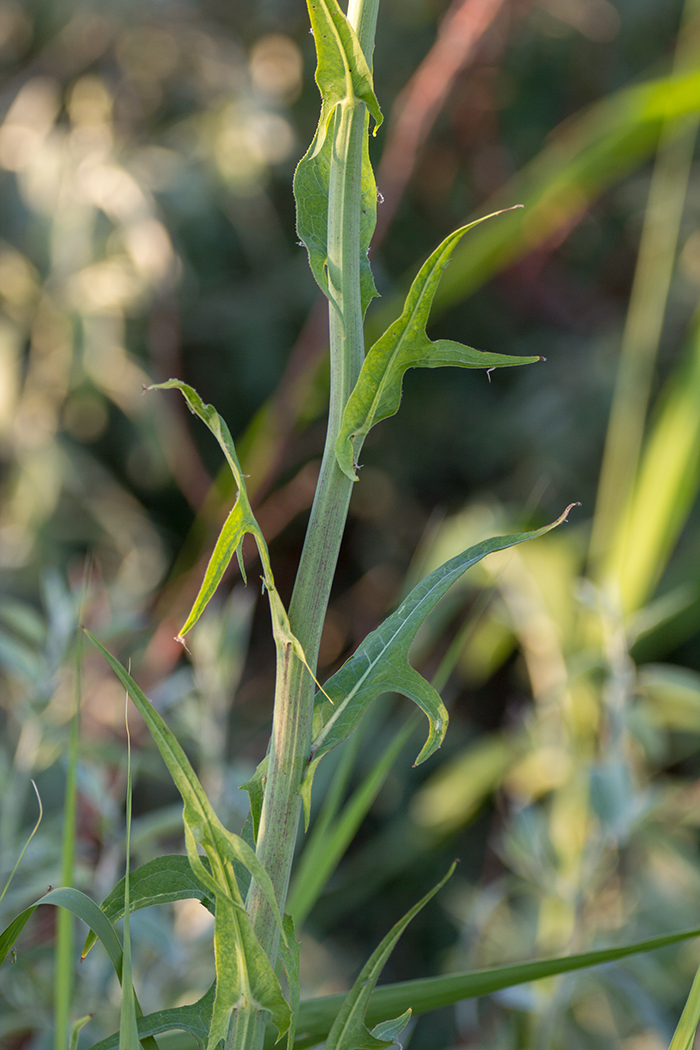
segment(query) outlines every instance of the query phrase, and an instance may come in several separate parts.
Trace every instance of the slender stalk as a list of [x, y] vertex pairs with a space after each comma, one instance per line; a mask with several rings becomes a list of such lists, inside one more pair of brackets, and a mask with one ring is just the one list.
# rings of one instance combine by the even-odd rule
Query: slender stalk
[[[662, 331], [698, 125], [697, 117], [692, 116], [667, 122], [663, 128], [654, 166], [628, 311], [622, 338], [619, 364], [603, 458], [595, 511], [589, 557], [594, 573], [605, 582], [624, 561], [630, 498], [638, 468], [655, 364]], [[700, 3], [696, 0], [686, 0], [674, 64], [674, 72], [679, 73], [690, 68], [697, 59], [700, 30]]]
[[[68, 763], [64, 799], [64, 817], [61, 852], [61, 885], [73, 886], [76, 840], [77, 802], [77, 772], [80, 720], [83, 632], [79, 628], [76, 633], [75, 650], [74, 707], [71, 719]], [[74, 957], [75, 921], [73, 915], [65, 909], [59, 907], [56, 920], [57, 926], [55, 954], [54, 989], [54, 1050], [65, 1050], [68, 1045], [68, 1032], [74, 980]]]
[[[337, 466], [334, 448], [346, 402], [359, 375], [364, 357], [364, 344], [360, 286], [360, 227], [362, 147], [365, 130], [365, 104], [347, 100], [335, 111], [328, 209], [328, 276], [333, 303], [329, 304], [331, 384], [328, 427], [320, 475], [289, 613], [291, 628], [301, 644], [310, 667], [315, 669], [320, 641], [353, 484]], [[257, 844], [257, 853], [270, 876], [282, 911], [286, 899], [300, 813], [299, 790], [310, 748], [314, 683], [308, 671], [290, 650], [282, 646], [278, 652], [278, 671], [267, 781]], [[280, 934], [267, 903], [254, 881], [247, 906], [260, 943], [274, 963]], [[262, 1045], [266, 1016], [239, 1010], [229, 1033], [228, 1048], [256, 1048]], [[348, 15], [367, 57], [371, 57], [379, 0], [351, 0]]]

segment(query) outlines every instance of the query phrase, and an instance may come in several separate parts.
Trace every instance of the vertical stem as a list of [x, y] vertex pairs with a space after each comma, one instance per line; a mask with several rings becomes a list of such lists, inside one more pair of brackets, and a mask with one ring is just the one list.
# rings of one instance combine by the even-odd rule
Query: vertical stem
[[[335, 110], [328, 208], [328, 277], [333, 302], [329, 303], [331, 384], [328, 427], [320, 474], [289, 612], [291, 628], [301, 644], [310, 667], [315, 668], [321, 636], [353, 485], [338, 467], [334, 449], [345, 405], [357, 379], [364, 359], [363, 321], [360, 286], [360, 227], [362, 152], [365, 129], [365, 104], [349, 97]], [[270, 876], [280, 907], [284, 911], [300, 812], [299, 790], [310, 748], [314, 683], [308, 672], [290, 650], [282, 645], [278, 651], [278, 673], [266, 788], [257, 842], [257, 854]], [[272, 912], [254, 881], [247, 905], [257, 937], [273, 963], [276, 958], [279, 935]], [[348, 15], [367, 57], [371, 57], [379, 0], [350, 0]], [[229, 1048], [258, 1048], [263, 1040], [265, 1018], [258, 1015], [250, 1022], [242, 1017], [233, 1021], [228, 1043]]]
[[[77, 772], [80, 718], [83, 632], [78, 628], [75, 643], [74, 710], [71, 718], [68, 763], [64, 799], [64, 819], [61, 850], [61, 885], [72, 886], [74, 876], [77, 806]], [[54, 1050], [64, 1050], [68, 1045], [68, 1031], [73, 993], [75, 921], [73, 915], [63, 908], [59, 908], [56, 920], [57, 925], [54, 980]]]

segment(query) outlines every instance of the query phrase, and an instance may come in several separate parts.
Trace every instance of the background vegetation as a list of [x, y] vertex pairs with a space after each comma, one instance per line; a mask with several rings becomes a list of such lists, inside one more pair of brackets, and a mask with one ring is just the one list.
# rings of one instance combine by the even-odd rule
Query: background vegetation
[[[542, 354], [546, 364], [485, 374], [443, 369], [408, 373], [401, 414], [378, 427], [367, 442], [322, 649], [323, 674], [329, 674], [423, 573], [484, 536], [550, 520], [574, 499], [584, 505], [564, 531], [486, 561], [430, 619], [413, 655], [437, 676], [453, 720], [442, 753], [414, 771], [412, 741], [358, 814], [359, 834], [336, 870], [322, 815], [293, 891], [306, 995], [341, 991], [384, 931], [459, 857], [459, 873], [409, 928], [384, 974], [393, 980], [630, 940], [698, 924], [698, 738], [700, 731], [700, 537], [696, 502], [700, 454], [700, 356], [694, 317], [700, 283], [700, 170], [692, 162], [700, 86], [692, 4], [650, 0], [382, 0], [375, 63], [376, 92], [388, 117], [373, 146], [382, 201], [372, 263], [382, 298], [367, 324], [378, 330], [421, 259], [468, 217], [520, 202], [526, 209], [483, 225], [459, 247], [437, 299], [430, 333], [506, 354]], [[285, 600], [297, 561], [324, 437], [324, 310], [295, 233], [290, 177], [316, 126], [318, 103], [305, 5], [295, 0], [110, 3], [0, 2], [0, 574], [0, 786], [1, 886], [36, 819], [35, 779], [46, 815], [1, 906], [9, 918], [67, 873], [61, 853], [68, 746], [76, 685], [72, 653], [78, 617], [120, 652], [188, 748], [223, 819], [238, 830], [248, 802], [239, 790], [265, 752], [272, 694], [272, 650], [251, 554], [248, 589], [234, 576], [193, 635], [189, 654], [174, 641], [228, 503], [216, 450], [173, 395], [142, 394], [142, 385], [178, 375], [216, 405], [236, 438]], [[694, 941], [683, 947], [470, 1002], [418, 1020], [409, 1047], [620, 1047], [649, 1050], [666, 1046], [700, 955]], [[100, 900], [123, 872], [125, 757], [122, 690], [94, 653], [83, 662], [75, 884]], [[136, 981], [144, 1012], [196, 999], [213, 979], [208, 916], [196, 902], [181, 902], [170, 911], [149, 909], [133, 918]], [[0, 1040], [14, 1050], [52, 1045], [53, 915], [39, 915], [0, 974]], [[134, 723], [134, 862], [181, 849], [180, 804], [145, 730]], [[358, 739], [318, 772], [319, 796], [335, 768], [338, 802], [365, 778], [408, 715], [408, 704], [387, 701]], [[94, 951], [80, 967], [73, 1016], [100, 1010], [83, 1032], [85, 1046], [117, 1028], [119, 996], [107, 962]], [[686, 87], [646, 87], [675, 65]], [[314, 882], [325, 857], [331, 881], [317, 902]]]

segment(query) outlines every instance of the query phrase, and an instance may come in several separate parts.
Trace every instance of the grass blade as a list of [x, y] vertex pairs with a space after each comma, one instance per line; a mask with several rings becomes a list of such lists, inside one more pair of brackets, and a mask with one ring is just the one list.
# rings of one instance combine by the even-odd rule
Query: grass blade
[[[476, 971], [472, 971], [381, 986], [374, 991], [367, 1010], [366, 1018], [367, 1024], [375, 1024], [393, 1017], [411, 1006], [415, 1015], [466, 999], [489, 994], [512, 986], [617, 960], [636, 954], [650, 951], [700, 936], [700, 927], [689, 930], [664, 935], [614, 948], [600, 949], [564, 957], [558, 957]], [[345, 997], [341, 994], [302, 1001], [297, 1031], [296, 1050], [312, 1046], [326, 1037]], [[265, 1048], [269, 1050], [273, 1041], [266, 1037]]]

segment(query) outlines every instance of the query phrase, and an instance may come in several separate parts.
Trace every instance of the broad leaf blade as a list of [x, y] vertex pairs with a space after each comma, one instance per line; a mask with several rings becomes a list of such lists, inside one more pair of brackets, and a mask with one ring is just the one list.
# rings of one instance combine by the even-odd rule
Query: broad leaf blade
[[369, 350], [355, 387], [346, 405], [335, 449], [339, 465], [347, 476], [357, 481], [355, 470], [359, 453], [368, 432], [379, 421], [396, 413], [400, 405], [403, 378], [408, 368], [456, 366], [489, 370], [493, 368], [534, 363], [542, 358], [502, 355], [483, 352], [450, 340], [430, 341], [426, 329], [432, 304], [439, 282], [456, 246], [467, 231], [502, 212], [495, 212], [460, 228], [448, 236], [424, 263], [411, 286], [401, 315]]
[[365, 1025], [365, 1016], [373, 990], [384, 966], [397, 942], [408, 924], [445, 884], [453, 873], [456, 865], [453, 863], [445, 877], [398, 921], [374, 951], [360, 973], [351, 990], [347, 995], [332, 1027], [326, 1045], [326, 1050], [372, 1050], [390, 1046], [394, 1041], [393, 1036], [380, 1038], [368, 1031]]
[[108, 954], [118, 976], [121, 976], [122, 950], [118, 937], [111, 924], [95, 902], [80, 891], [72, 888], [59, 888], [50, 891], [13, 920], [0, 935], [0, 964], [2, 962], [29, 919], [40, 904], [51, 904], [65, 908], [84, 921], [96, 935], [103, 945]]
[[[130, 874], [130, 909], [132, 913], [144, 908], [185, 899], [197, 899], [213, 914], [214, 907], [210, 892], [195, 876], [187, 857], [182, 855], [168, 855], [155, 858], [145, 863]], [[100, 908], [111, 923], [117, 923], [124, 915], [125, 883], [123, 878], [102, 901]], [[82, 955], [83, 960], [96, 942], [96, 935], [91, 931], [88, 935]], [[206, 866], [209, 861], [203, 860]]]
[[[158, 1011], [138, 1019], [137, 1023], [139, 1038], [151, 1037], [175, 1030], [181, 1030], [190, 1034], [202, 1048], [206, 1046], [211, 1020], [215, 989], [215, 984], [212, 984], [206, 993], [194, 1004]], [[91, 1046], [88, 1050], [117, 1050], [120, 1035], [116, 1033]]]
[[438, 693], [408, 662], [409, 651], [418, 630], [428, 615], [453, 584], [468, 569], [489, 554], [543, 535], [563, 522], [575, 504], [571, 504], [554, 522], [534, 531], [489, 539], [456, 556], [425, 577], [391, 615], [363, 641], [354, 654], [324, 686], [324, 691], [317, 694], [314, 716], [313, 762], [307, 777], [307, 784], [319, 759], [353, 731], [367, 708], [378, 695], [392, 691], [401, 693], [414, 701], [429, 719], [429, 736], [415, 763], [424, 762], [442, 743], [447, 727], [448, 717]]

